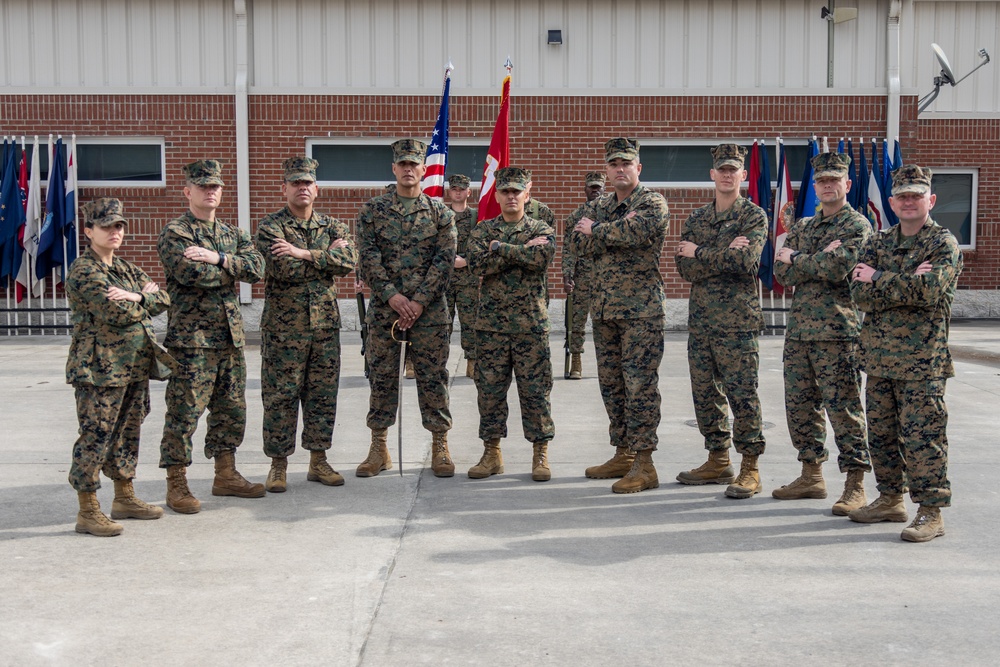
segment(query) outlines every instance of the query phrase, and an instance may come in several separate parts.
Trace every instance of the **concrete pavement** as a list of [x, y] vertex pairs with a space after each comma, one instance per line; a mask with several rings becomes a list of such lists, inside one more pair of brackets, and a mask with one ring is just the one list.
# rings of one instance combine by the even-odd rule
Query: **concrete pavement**
[[[367, 390], [356, 332], [342, 332], [344, 363], [332, 461], [348, 482], [336, 489], [305, 481], [307, 454], [299, 450], [290, 461], [288, 493], [252, 500], [211, 497], [212, 464], [197, 450], [188, 478], [204, 509], [195, 516], [167, 513], [160, 521], [126, 521], [122, 537], [100, 538], [75, 534], [76, 496], [66, 480], [76, 428], [72, 388], [63, 383], [68, 339], [2, 339], [0, 347], [0, 665], [410, 665], [803, 664], [994, 664], [1000, 652], [998, 490], [993, 473], [1000, 391], [1000, 323], [973, 321], [953, 324], [958, 376], [947, 384], [954, 507], [945, 511], [946, 536], [925, 544], [906, 544], [897, 537], [905, 524], [859, 525], [829, 513], [844, 481], [832, 461], [824, 466], [832, 497], [825, 500], [776, 501], [769, 492], [797, 476], [799, 467], [784, 424], [780, 337], [762, 337], [760, 385], [769, 448], [760, 461], [765, 493], [745, 502], [723, 498], [723, 486], [678, 486], [673, 476], [705, 459], [690, 400], [684, 334], [668, 333], [660, 380], [664, 408], [657, 455], [660, 489], [627, 496], [611, 494], [611, 481], [587, 480], [582, 469], [608, 458], [607, 419], [598, 392], [592, 346], [588, 339], [583, 381], [562, 380], [562, 338], [553, 338], [555, 440], [551, 448], [552, 482], [530, 481], [531, 447], [523, 440], [513, 388], [504, 475], [472, 481], [463, 474], [481, 454], [474, 384], [463, 377], [453, 378], [451, 447], [459, 472], [451, 479], [435, 479], [428, 469], [430, 436], [420, 428], [413, 381], [406, 386], [404, 465], [370, 479], [355, 478], [352, 470], [368, 453]], [[166, 485], [157, 464], [165, 383], [153, 383], [151, 412], [144, 425], [136, 492], [161, 505]], [[236, 460], [245, 476], [262, 482], [269, 462], [261, 451], [259, 348], [250, 347], [247, 434]], [[465, 371], [455, 335], [449, 369]], [[98, 496], [109, 510], [113, 487], [107, 481]]]

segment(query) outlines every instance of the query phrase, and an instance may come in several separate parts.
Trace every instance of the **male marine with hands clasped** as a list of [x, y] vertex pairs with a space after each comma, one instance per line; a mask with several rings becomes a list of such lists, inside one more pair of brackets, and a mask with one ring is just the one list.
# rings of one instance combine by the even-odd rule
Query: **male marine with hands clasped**
[[460, 342], [466, 361], [466, 377], [473, 378], [476, 356], [475, 338], [476, 334], [474, 329], [479, 298], [479, 277], [472, 272], [469, 266], [468, 251], [469, 236], [477, 223], [477, 209], [468, 205], [468, 199], [470, 195], [470, 180], [466, 175], [455, 174], [448, 177], [447, 199], [449, 208], [453, 211], [457, 237], [457, 247], [453, 274], [447, 290], [447, 296], [449, 319], [449, 335], [451, 334], [456, 310], [461, 327]]
[[614, 493], [633, 493], [658, 487], [659, 481], [651, 456], [658, 443], [656, 431], [660, 421], [660, 396], [658, 388], [658, 370], [664, 351], [665, 297], [659, 263], [668, 221], [668, 207], [664, 197], [639, 183], [641, 169], [638, 141], [625, 138], [614, 138], [605, 143], [606, 174], [613, 190], [588, 204], [571, 237], [571, 241], [582, 255], [593, 258], [593, 293], [591, 311], [600, 390], [609, 419], [610, 444], [615, 448], [615, 455], [603, 464], [586, 468], [585, 476], [598, 479], [621, 478], [611, 486]]
[[555, 253], [553, 228], [544, 222], [530, 218], [524, 213], [531, 186], [531, 173], [515, 166], [496, 170], [495, 195], [501, 209], [501, 216], [479, 223], [472, 231], [468, 245], [471, 270], [483, 278], [476, 324], [476, 381], [480, 419], [479, 435], [484, 443], [484, 452], [479, 463], [468, 471], [469, 478], [484, 478], [505, 472], [499, 441], [507, 435], [507, 395], [512, 377], [516, 378], [524, 436], [533, 446], [532, 480], [547, 481], [551, 478], [547, 448], [554, 435], [550, 396], [553, 381], [549, 345], [549, 320], [545, 297], [545, 273]]
[[879, 497], [868, 505], [849, 512], [850, 520], [863, 523], [905, 522], [908, 517], [902, 496], [907, 490], [919, 509], [913, 521], [901, 534], [903, 541], [924, 542], [945, 534], [940, 509], [951, 505], [951, 487], [947, 475], [948, 451], [945, 381], [955, 374], [948, 343], [951, 309], [963, 260], [956, 237], [929, 217], [937, 196], [931, 193], [932, 170], [907, 164], [894, 171], [891, 206], [900, 223], [873, 236], [864, 247], [852, 276], [852, 293], [860, 310], [867, 313], [861, 332], [862, 366], [867, 374], [866, 401], [869, 444]]
[[[700, 432], [704, 438], [709, 460], [698, 468], [680, 473], [676, 479], [683, 484], [727, 484], [726, 497], [748, 499], [762, 490], [757, 462], [765, 447], [760, 400], [758, 394], [759, 347], [757, 338], [764, 324], [756, 287], [757, 272], [767, 235], [767, 220], [764, 211], [739, 193], [747, 174], [744, 168], [745, 148], [734, 144], [722, 144], [712, 149], [713, 163], [710, 176], [715, 185], [715, 200], [691, 213], [682, 231], [676, 259], [680, 276], [690, 282], [688, 358], [694, 407]], [[729, 452], [731, 441], [742, 456], [740, 474], [736, 475], [730, 463]], [[728, 425], [727, 402], [733, 414], [732, 435]]]
[[847, 175], [851, 159], [847, 154], [828, 152], [813, 156], [814, 188], [822, 209], [815, 215], [790, 223], [785, 243], [776, 256], [774, 274], [782, 283], [795, 289], [785, 334], [783, 359], [786, 424], [803, 469], [798, 479], [771, 492], [776, 499], [826, 498], [827, 492], [821, 465], [830, 457], [826, 444], [826, 417], [830, 419], [839, 453], [838, 468], [847, 474], [843, 495], [831, 508], [834, 515], [843, 515], [866, 504], [863, 476], [871, 470], [861, 393], [861, 379], [857, 356], [857, 341], [862, 323], [850, 293], [850, 274], [857, 261], [858, 253], [871, 232], [871, 223], [846, 202], [852, 184]]
[[336, 419], [340, 371], [340, 317], [335, 279], [353, 271], [357, 262], [357, 252], [347, 224], [314, 211], [313, 205], [319, 193], [316, 181], [317, 160], [304, 156], [288, 158], [283, 164], [282, 193], [287, 203], [282, 209], [265, 217], [259, 224], [256, 239], [257, 247], [266, 260], [265, 302], [261, 323], [262, 342], [261, 391], [264, 408], [263, 427], [263, 449], [272, 462], [265, 486], [268, 492], [278, 493], [286, 491], [288, 457], [294, 452], [300, 402], [302, 407], [302, 448], [310, 452], [307, 480], [334, 487], [344, 484], [344, 479], [327, 461]]
[[266, 495], [263, 484], [249, 482], [235, 469], [235, 452], [243, 440], [246, 422], [246, 365], [244, 356], [245, 338], [239, 300], [235, 288], [237, 281], [253, 283], [263, 278], [264, 261], [247, 232], [216, 219], [216, 210], [222, 201], [222, 164], [215, 160], [201, 160], [184, 166], [185, 192], [190, 211], [166, 224], [158, 238], [157, 250], [167, 278], [167, 290], [171, 297], [165, 346], [183, 368], [170, 377], [166, 393], [167, 410], [161, 444], [160, 468], [167, 468], [167, 506], [176, 512], [189, 514], [200, 512], [200, 502], [191, 494], [186, 481], [186, 467], [191, 464], [192, 440], [200, 416], [208, 409], [208, 429], [205, 439], [205, 455], [216, 460], [212, 495], [258, 498]]
[[356, 219], [362, 274], [372, 293], [367, 316], [369, 329], [368, 352], [371, 395], [367, 422], [372, 434], [369, 455], [355, 470], [358, 477], [372, 477], [392, 467], [386, 441], [388, 428], [395, 423], [398, 403], [398, 379], [400, 344], [393, 339], [393, 328], [408, 331], [408, 353], [413, 358], [422, 426], [432, 434], [432, 471], [439, 477], [454, 476], [454, 464], [448, 450], [447, 433], [453, 424], [449, 407], [447, 362], [450, 343], [445, 292], [452, 275], [456, 248], [456, 233], [451, 209], [421, 192], [420, 183], [426, 170], [425, 164], [426, 144], [415, 140], [403, 139], [392, 144], [395, 190], [371, 199], [361, 207]]

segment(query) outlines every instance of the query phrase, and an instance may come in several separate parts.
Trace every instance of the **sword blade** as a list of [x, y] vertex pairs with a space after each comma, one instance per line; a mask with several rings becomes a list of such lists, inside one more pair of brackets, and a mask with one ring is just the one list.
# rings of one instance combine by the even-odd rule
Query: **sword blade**
[[402, 436], [403, 414], [403, 392], [405, 373], [405, 362], [407, 347], [406, 331], [402, 332], [403, 337], [400, 344], [400, 356], [398, 380], [397, 430], [398, 456], [397, 458], [400, 476], [403, 476], [402, 463]]

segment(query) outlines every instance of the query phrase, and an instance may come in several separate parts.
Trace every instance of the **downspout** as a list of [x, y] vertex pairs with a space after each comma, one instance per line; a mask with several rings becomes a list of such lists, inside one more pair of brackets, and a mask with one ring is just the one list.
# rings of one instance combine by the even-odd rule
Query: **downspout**
[[900, 55], [900, 17], [902, 9], [902, 0], [891, 0], [889, 10], [887, 26], [887, 78], [888, 88], [886, 114], [886, 139], [890, 142], [899, 136], [901, 108]]
[[[236, 154], [238, 227], [250, 234], [250, 192], [249, 147], [248, 94], [248, 31], [247, 0], [234, 0], [236, 36], [235, 45], [235, 91], [234, 95]], [[240, 282], [240, 302], [249, 305], [252, 301], [252, 289], [250, 284]]]

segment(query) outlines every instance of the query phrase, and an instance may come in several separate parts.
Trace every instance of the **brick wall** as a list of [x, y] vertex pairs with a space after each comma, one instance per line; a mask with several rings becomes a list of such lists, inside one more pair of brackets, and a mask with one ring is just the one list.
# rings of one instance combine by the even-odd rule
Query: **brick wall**
[[[801, 138], [814, 133], [831, 137], [871, 137], [885, 132], [884, 97], [628, 97], [517, 97], [515, 88], [511, 110], [511, 161], [534, 172], [533, 194], [552, 208], [560, 222], [557, 232], [562, 237], [562, 221], [582, 199], [582, 173], [602, 166], [602, 141], [613, 136], [717, 140], [732, 137], [761, 137], [773, 145], [774, 137]], [[164, 278], [155, 253], [155, 238], [165, 221], [185, 209], [180, 167], [196, 158], [215, 157], [226, 163], [228, 186], [219, 217], [234, 222], [236, 213], [234, 112], [229, 96], [7, 96], [2, 103], [3, 134], [110, 136], [164, 135], [166, 139], [167, 186], [163, 188], [84, 188], [80, 195], [81, 202], [103, 194], [123, 198], [131, 225], [123, 256], [139, 263], [156, 281]], [[255, 221], [282, 205], [280, 163], [285, 157], [303, 152], [306, 137], [374, 137], [425, 136], [433, 124], [439, 100], [433, 96], [260, 96], [250, 97], [251, 218]], [[978, 248], [968, 254], [961, 286], [966, 289], [1000, 289], [1000, 213], [990, 205], [1000, 194], [1000, 165], [991, 149], [1000, 137], [1000, 120], [917, 121], [915, 97], [904, 98], [900, 136], [906, 161], [942, 166], [980, 166]], [[676, 275], [672, 253], [685, 217], [711, 198], [709, 189], [681, 188], [664, 190], [673, 213], [661, 266], [668, 298], [686, 298], [688, 288]], [[451, 137], [490, 139], [497, 110], [498, 96], [456, 97], [452, 98]], [[352, 223], [358, 207], [382, 188], [325, 188], [316, 208]], [[549, 272], [553, 298], [563, 298], [560, 274], [561, 252]], [[354, 293], [352, 277], [341, 280], [342, 294]], [[392, 179], [386, 164], [386, 183]]]

